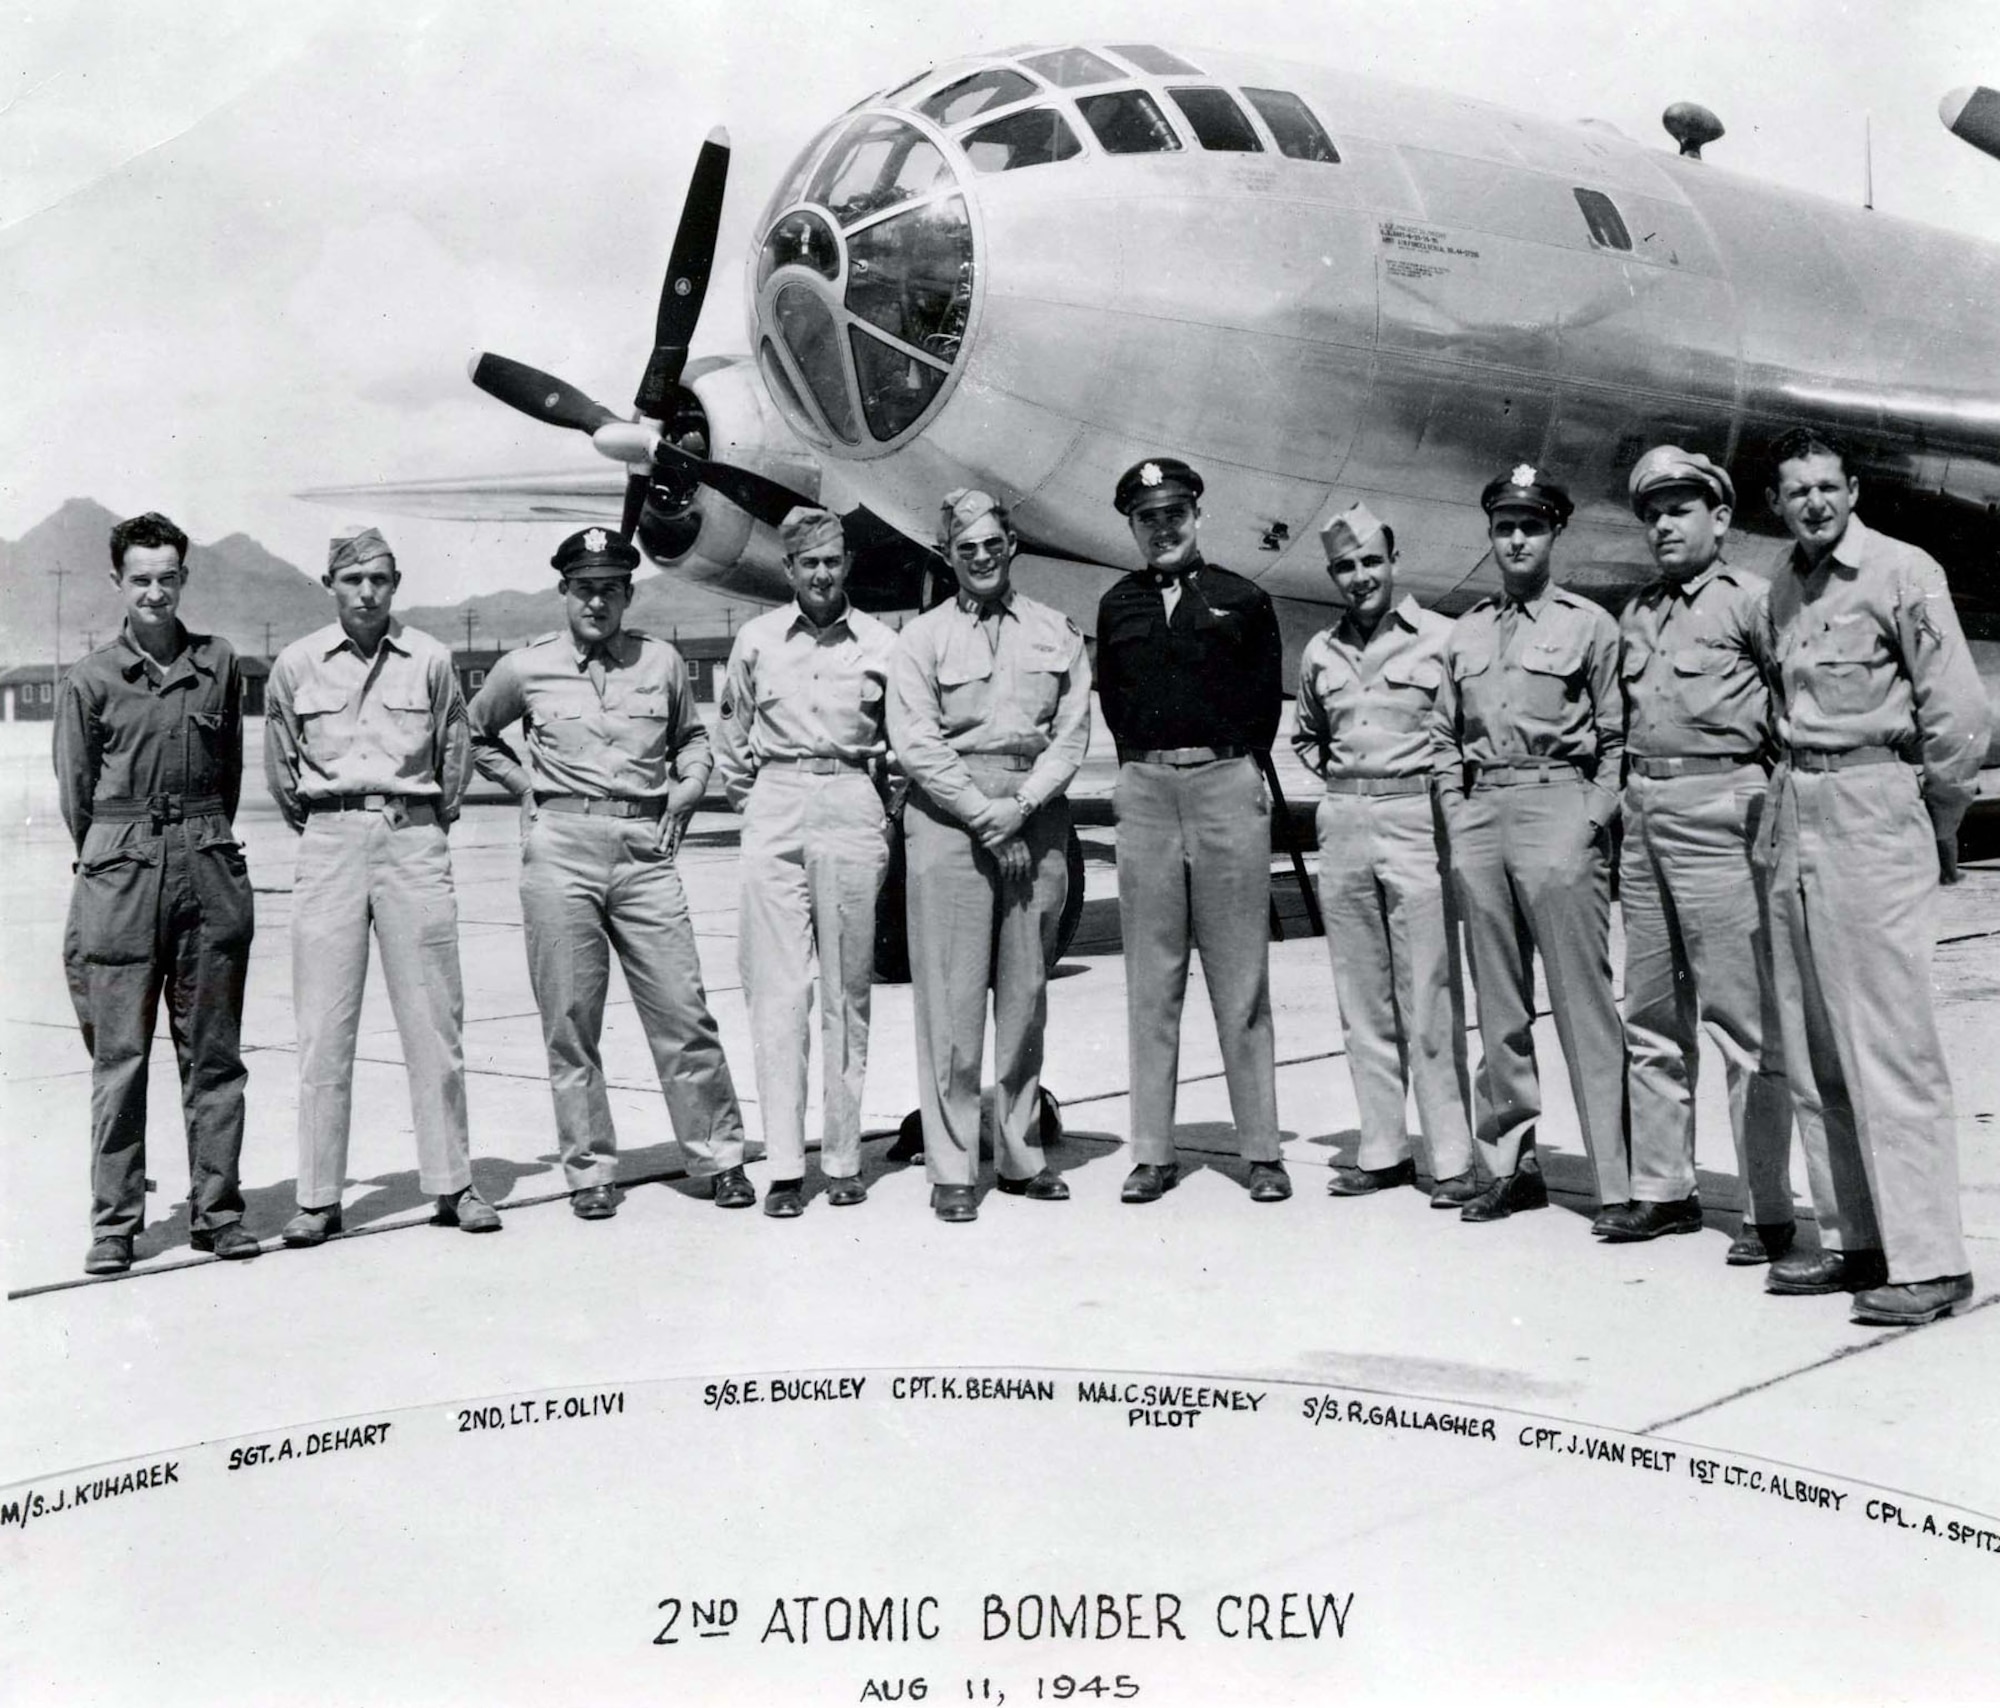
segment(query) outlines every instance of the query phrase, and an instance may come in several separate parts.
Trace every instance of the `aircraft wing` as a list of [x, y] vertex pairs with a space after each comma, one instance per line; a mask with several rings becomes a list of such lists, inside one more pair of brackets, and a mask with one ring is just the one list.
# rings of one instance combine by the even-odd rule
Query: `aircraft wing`
[[508, 476], [446, 478], [311, 489], [296, 495], [304, 500], [332, 506], [414, 515], [436, 520], [480, 522], [602, 522], [617, 526], [627, 479], [623, 469], [607, 466], [582, 470]]

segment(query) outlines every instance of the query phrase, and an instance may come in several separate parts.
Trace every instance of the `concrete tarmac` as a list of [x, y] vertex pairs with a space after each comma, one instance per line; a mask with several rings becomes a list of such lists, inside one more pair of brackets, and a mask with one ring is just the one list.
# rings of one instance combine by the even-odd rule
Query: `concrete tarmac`
[[[1289, 877], [1276, 884], [1289, 935], [1272, 950], [1280, 1103], [1294, 1200], [1253, 1206], [1243, 1189], [1205, 994], [1191, 981], [1181, 1063], [1181, 1187], [1153, 1207], [1123, 1207], [1128, 1084], [1111, 831], [1089, 828], [1085, 924], [1051, 988], [1046, 1081], [1064, 1103], [1066, 1205], [984, 1195], [977, 1223], [947, 1228], [929, 1214], [923, 1170], [886, 1162], [887, 1138], [916, 1100], [908, 987], [878, 986], [865, 1108], [867, 1204], [833, 1210], [815, 1170], [802, 1220], [722, 1212], [689, 1192], [623, 978], [615, 978], [603, 1045], [629, 1193], [615, 1221], [587, 1225], [569, 1215], [556, 1158], [542, 1047], [521, 941], [516, 813], [474, 805], [454, 832], [475, 1181], [507, 1218], [502, 1234], [477, 1239], [431, 1225], [418, 1187], [401, 1051], [376, 969], [363, 1015], [345, 1236], [314, 1252], [284, 1251], [274, 1237], [294, 1206], [296, 1088], [288, 931], [294, 840], [252, 778], [238, 824], [257, 892], [258, 924], [244, 1033], [251, 1079], [243, 1176], [260, 1260], [226, 1266], [189, 1251], [173, 1052], [162, 1028], [152, 1075], [149, 1226], [130, 1277], [86, 1283], [88, 1066], [63, 987], [59, 952], [71, 857], [47, 780], [47, 725], [0, 728], [6, 1186], [0, 1238], [11, 1301], [0, 1312], [0, 1485], [183, 1446], [495, 1395], [809, 1371], [997, 1369], [1146, 1372], [1458, 1405], [1779, 1466], [1976, 1515], [2000, 1508], [2000, 1122], [2000, 865], [1977, 864], [1945, 898], [1936, 987], [1957, 1097], [1966, 1222], [1979, 1292], [1957, 1318], [1917, 1332], [1854, 1327], [1845, 1297], [1781, 1300], [1762, 1293], [1761, 1271], [1725, 1268], [1736, 1194], [1718, 1059], [1704, 1051], [1698, 1156], [1708, 1221], [1700, 1235], [1611, 1248], [1588, 1237], [1589, 1180], [1551, 1026], [1537, 1027], [1547, 1113], [1540, 1132], [1556, 1206], [1491, 1226], [1466, 1226], [1408, 1190], [1336, 1202], [1324, 1181], [1358, 1141], [1324, 941], [1307, 936]], [[1340, 1536], [1454, 1559], [1471, 1513], [1484, 1528], [1412, 1629], [1455, 1625], [1467, 1603], [1537, 1555], [1536, 1524], [1558, 1506], [1573, 1561], [1631, 1561], [1630, 1539], [1593, 1494], [1435, 1459], [1370, 1461], [1340, 1486]], [[728, 813], [703, 811], [681, 851], [707, 981], [754, 1140], [758, 1128], [747, 1021], [736, 970], [736, 826]], [[1980, 1606], [2000, 1611], [1999, 1538], [1959, 1564], [1916, 1542], [1896, 1559], [1892, 1619], [1936, 1617], [1945, 1683], [1972, 1661]], [[1017, 1437], [1023, 1458], [1070, 1488], [1101, 1473], [1143, 1511], [1157, 1447], [1039, 1430]], [[1751, 1552], [1717, 1515], [1670, 1547], [1683, 1595], [1754, 1572]], [[832, 1435], [787, 1436], [760, 1418], [730, 1475], [812, 1479]], [[1845, 1677], [1898, 1687], [1902, 1632], [1881, 1649], [1855, 1638]], [[1856, 1527], [1797, 1533], [1799, 1555], [1878, 1557]], [[856, 1475], [892, 1474], [877, 1445], [853, 1447]], [[1228, 1530], [1235, 1507], [1217, 1493], [1198, 1520]], [[1825, 1648], [1780, 1649], [1791, 1665], [1835, 1664]], [[1815, 1237], [1797, 1154], [1793, 1176], [1804, 1238]], [[1078, 790], [1109, 792], [1102, 747]], [[1198, 1463], [1227, 1478], [1247, 1469], [1226, 1453]], [[1161, 1477], [1197, 1475], [1195, 1462], [1168, 1454]], [[1588, 1639], [1610, 1648], [1629, 1607]]]

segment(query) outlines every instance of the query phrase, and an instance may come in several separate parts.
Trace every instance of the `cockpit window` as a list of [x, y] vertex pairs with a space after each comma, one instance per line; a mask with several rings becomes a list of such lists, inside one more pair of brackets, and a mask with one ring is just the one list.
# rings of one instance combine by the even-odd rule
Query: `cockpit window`
[[953, 82], [926, 99], [918, 109], [923, 115], [948, 128], [971, 119], [989, 108], [1009, 105], [1037, 94], [1037, 85], [1016, 71], [1004, 68], [991, 68]]
[[1062, 88], [1083, 87], [1115, 80], [1123, 75], [1118, 68], [1098, 55], [1080, 47], [1071, 47], [1024, 58], [1021, 63], [1048, 81]]
[[844, 304], [854, 314], [895, 337], [947, 363], [956, 357], [965, 327], [972, 294], [973, 243], [963, 198], [955, 196], [877, 223], [849, 238], [849, 281]]
[[1243, 93], [1269, 126], [1282, 154], [1293, 159], [1326, 163], [1340, 163], [1340, 155], [1318, 120], [1299, 96], [1283, 91], [1245, 87]]
[[807, 285], [789, 283], [779, 291], [773, 307], [780, 334], [835, 435], [848, 443], [857, 443], [859, 434], [846, 384], [838, 344], [838, 333], [831, 310]]
[[1181, 110], [1203, 149], [1213, 151], [1262, 152], [1262, 145], [1248, 119], [1230, 96], [1221, 89], [1175, 87], [1167, 91], [1170, 98]]
[[1586, 219], [1593, 242], [1602, 247], [1629, 252], [1633, 246], [1629, 231], [1616, 206], [1608, 196], [1596, 190], [1577, 188], [1572, 192]]
[[1159, 47], [1145, 44], [1112, 44], [1112, 50], [1142, 71], [1155, 75], [1200, 75], [1199, 69], [1178, 56]]
[[805, 199], [827, 206], [843, 226], [949, 183], [950, 170], [939, 150], [914, 127], [892, 118], [872, 117], [858, 120], [847, 129], [815, 174]]
[[946, 370], [921, 361], [905, 352], [894, 349], [855, 326], [849, 332], [864, 413], [871, 433], [878, 441], [891, 441], [916, 421], [930, 404], [945, 378]]
[[1078, 109], [1108, 154], [1128, 154], [1177, 151], [1182, 145], [1155, 102], [1143, 91], [1131, 89], [1077, 98]]
[[789, 265], [803, 265], [811, 268], [829, 281], [836, 279], [839, 271], [839, 254], [837, 241], [830, 227], [818, 215], [806, 210], [799, 210], [786, 218], [770, 232], [761, 250], [757, 278], [759, 290], [778, 267]]
[[1058, 111], [1047, 108], [1029, 108], [992, 121], [958, 139], [976, 172], [995, 173], [1068, 159], [1080, 153], [1083, 147]]

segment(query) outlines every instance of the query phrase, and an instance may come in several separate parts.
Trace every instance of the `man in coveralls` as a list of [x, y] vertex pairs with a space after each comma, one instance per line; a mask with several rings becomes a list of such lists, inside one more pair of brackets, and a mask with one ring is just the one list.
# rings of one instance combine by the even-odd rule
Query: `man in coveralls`
[[61, 684], [53, 739], [61, 810], [79, 855], [64, 945], [67, 978], [92, 1066], [92, 1236], [84, 1271], [102, 1276], [127, 1271], [144, 1216], [147, 1071], [159, 1000], [164, 993], [180, 1075], [189, 1159], [191, 1244], [224, 1259], [253, 1259], [261, 1248], [244, 1227], [239, 1176], [246, 1074], [238, 1046], [254, 901], [242, 851], [231, 830], [240, 792], [242, 748], [239, 671], [228, 641], [187, 631], [176, 616], [186, 579], [187, 536], [164, 515], [149, 513], [118, 523], [110, 533], [111, 576], [126, 605], [120, 634], [73, 665]]
[[1624, 1045], [1608, 959], [1610, 841], [1624, 741], [1616, 624], [1601, 608], [1550, 582], [1552, 549], [1574, 506], [1566, 490], [1523, 463], [1489, 483], [1480, 496], [1503, 589], [1460, 617], [1445, 648], [1445, 675], [1432, 720], [1433, 746], [1454, 874], [1466, 923], [1483, 1054], [1475, 1089], [1475, 1134], [1493, 1181], [1460, 1211], [1466, 1221], [1492, 1221], [1548, 1203], [1534, 1141], [1541, 1105], [1533, 1036], [1533, 953], [1539, 949], [1547, 971], [1552, 1009], [1601, 1206], [1595, 1228], [1632, 1197], [1626, 1149]]
[[1201, 954], [1241, 1157], [1249, 1163], [1249, 1196], [1260, 1203], [1292, 1195], [1280, 1150], [1269, 981], [1270, 799], [1254, 755], [1269, 752], [1282, 712], [1281, 643], [1271, 598], [1251, 581], [1205, 561], [1198, 538], [1203, 480], [1186, 462], [1161, 456], [1133, 465], [1116, 484], [1113, 505], [1126, 519], [1146, 565], [1106, 590], [1097, 618], [1099, 699], [1120, 756], [1115, 795], [1120, 919], [1126, 965], [1134, 1166], [1121, 1194], [1126, 1203], [1155, 1202], [1180, 1179], [1173, 1142], [1181, 1023], [1191, 943]]
[[877, 900], [888, 858], [888, 823], [874, 774], [886, 752], [884, 697], [895, 631], [849, 603], [844, 590], [851, 563], [839, 517], [821, 508], [795, 508], [780, 526], [793, 602], [747, 622], [732, 645], [715, 735], [716, 766], [732, 806], [745, 815], [741, 846], [740, 967], [750, 1015], [759, 1100], [773, 1177], [762, 1206], [769, 1217], [801, 1214], [813, 963], [817, 956], [824, 1085], [821, 1161], [830, 1205], [851, 1207], [867, 1198], [859, 1175], [861, 1111], [867, 1061]]
[[1894, 1325], [1927, 1323], [1971, 1297], [1973, 1283], [1961, 1230], [1953, 1093], [1931, 1002], [1937, 885], [1956, 881], [1955, 838], [1987, 748], [1989, 711], [1939, 564], [1925, 552], [1872, 530], [1853, 512], [1860, 488], [1839, 445], [1820, 432], [1798, 428], [1777, 442], [1769, 500], [1796, 543], [1772, 584], [1781, 756], [1760, 853], [1770, 861], [1775, 970], [1788, 1069], [1822, 1249], [1795, 1251], [1771, 1266], [1766, 1290], [1787, 1295], [1855, 1291], [1854, 1321]]
[[1320, 533], [1331, 582], [1346, 608], [1340, 620], [1308, 641], [1300, 660], [1295, 745], [1302, 759], [1327, 785], [1317, 816], [1321, 905], [1362, 1133], [1356, 1161], [1334, 1165], [1328, 1189], [1334, 1196], [1358, 1196], [1418, 1181], [1405, 1118], [1406, 1097], [1414, 1088], [1435, 1209], [1459, 1208], [1480, 1190], [1472, 1163], [1464, 1008], [1457, 949], [1457, 907], [1446, 886], [1443, 829], [1434, 804], [1429, 725], [1452, 621], [1395, 594], [1398, 553], [1392, 530], [1358, 502], [1331, 519]]
[[[558, 1140], [575, 1215], [592, 1221], [616, 1214], [616, 1145], [599, 1048], [611, 950], [615, 946], [652, 1052], [676, 1138], [696, 1175], [712, 1179], [713, 1201], [725, 1209], [751, 1206], [756, 1194], [744, 1172], [742, 1119], [716, 1024], [707, 1005], [686, 898], [674, 859], [685, 822], [701, 801], [711, 769], [708, 736], [695, 709], [686, 664], [674, 646], [622, 625], [640, 555], [627, 540], [596, 526], [565, 538], [552, 559], [566, 603], [568, 630], [543, 636], [500, 659], [469, 709], [472, 745], [480, 772], [522, 799], [522, 899], [529, 968], [547, 1047]], [[524, 726], [526, 765], [501, 736], [518, 718]]]
[[1629, 602], [1620, 619], [1627, 736], [1620, 893], [1625, 936], [1624, 1026], [1627, 1045], [1633, 1207], [1602, 1230], [1609, 1243], [1700, 1231], [1703, 1211], [1696, 1193], [1694, 1091], [1703, 1026], [1723, 1057], [1738, 1173], [1747, 1197], [1741, 1227], [1725, 1261], [1751, 1266], [1785, 1255], [1795, 1235], [1788, 1175], [1791, 1115], [1771, 973], [1768, 893], [1750, 856], [1766, 804], [1766, 764], [1772, 744], [1768, 586], [1721, 560], [1736, 497], [1729, 474], [1705, 456], [1667, 444], [1648, 451], [1632, 470], [1628, 490], [1661, 576]]
[[383, 535], [370, 527], [348, 530], [332, 539], [323, 582], [334, 597], [337, 621], [283, 648], [273, 665], [266, 689], [265, 768], [268, 787], [288, 825], [300, 835], [292, 908], [293, 988], [300, 1078], [298, 1211], [282, 1232], [287, 1246], [314, 1247], [341, 1230], [356, 1041], [373, 929], [403, 1050], [411, 1093], [421, 1189], [437, 1200], [437, 1222], [472, 1232], [496, 1231], [501, 1219], [471, 1185], [462, 1035], [463, 1001], [449, 840], [471, 768], [465, 709], [448, 647], [391, 615], [400, 572]]
[[938, 546], [957, 578], [958, 594], [906, 624], [891, 658], [887, 731], [912, 790], [906, 811], [908, 913], [921, 1111], [933, 1209], [946, 1223], [975, 1220], [986, 992], [992, 990], [996, 1056], [993, 1116], [997, 1183], [1002, 1192], [1042, 1201], [1064, 1201], [1070, 1192], [1036, 1144], [1048, 970], [1067, 890], [1068, 788], [1088, 748], [1090, 669], [1082, 635], [1064, 615], [1011, 590], [1016, 539], [1004, 508], [984, 492], [958, 489], [943, 501]]

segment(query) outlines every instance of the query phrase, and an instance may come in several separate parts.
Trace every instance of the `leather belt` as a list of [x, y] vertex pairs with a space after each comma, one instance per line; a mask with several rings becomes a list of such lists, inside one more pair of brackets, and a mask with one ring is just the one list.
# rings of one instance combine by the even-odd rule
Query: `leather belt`
[[613, 817], [623, 819], [659, 819], [667, 811], [664, 797], [642, 800], [606, 797], [590, 797], [572, 794], [546, 794], [535, 797], [538, 807], [566, 814]]
[[1638, 775], [1654, 781], [1682, 776], [1720, 774], [1750, 767], [1761, 767], [1760, 759], [1751, 756], [1705, 755], [1672, 756], [1664, 755], [1628, 754], [1630, 770]]
[[1119, 762], [1157, 764], [1178, 767], [1189, 767], [1245, 757], [1252, 751], [1247, 746], [1225, 745], [1209, 747], [1194, 747], [1154, 750], [1119, 750]]
[[157, 826], [205, 815], [224, 815], [227, 809], [220, 795], [192, 795], [157, 793], [147, 797], [123, 797], [93, 800], [90, 817], [96, 821], [111, 823], [150, 822]]
[[1556, 783], [1581, 779], [1582, 772], [1577, 762], [1565, 759], [1549, 758], [1485, 765], [1476, 763], [1472, 765], [1474, 787]]
[[1036, 760], [1024, 755], [1005, 753], [967, 753], [960, 754], [962, 760], [998, 770], [1027, 772], [1033, 769]]
[[852, 760], [836, 756], [800, 756], [761, 761], [759, 770], [792, 769], [812, 774], [827, 775], [851, 772], [865, 772], [868, 768], [867, 762]]
[[1413, 776], [1362, 776], [1329, 774], [1324, 780], [1329, 793], [1363, 796], [1408, 796], [1428, 793], [1432, 784], [1428, 774]]
[[1786, 760], [1793, 770], [1808, 772], [1828, 772], [1863, 766], [1891, 763], [1909, 763], [1902, 754], [1887, 746], [1868, 745], [1841, 751], [1815, 750], [1795, 747], [1788, 750]]
[[302, 800], [299, 804], [308, 815], [339, 812], [381, 812], [399, 818], [406, 823], [436, 825], [439, 821], [437, 804], [432, 798], [382, 793], [367, 793], [324, 797]]

